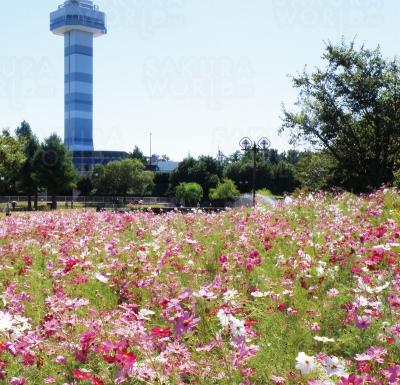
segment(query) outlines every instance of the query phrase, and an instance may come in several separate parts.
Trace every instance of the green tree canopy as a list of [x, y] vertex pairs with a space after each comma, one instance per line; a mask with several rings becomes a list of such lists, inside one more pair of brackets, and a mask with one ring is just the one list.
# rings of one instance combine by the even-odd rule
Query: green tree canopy
[[192, 182], [199, 184], [202, 188], [205, 196], [208, 196], [210, 188], [215, 188], [217, 185], [223, 178], [223, 164], [218, 160], [210, 156], [200, 156], [197, 160], [191, 157], [187, 157], [183, 161], [179, 163], [178, 167], [173, 170], [170, 177], [169, 193], [172, 195], [179, 184], [185, 182], [187, 183]]
[[62, 191], [76, 187], [76, 183], [79, 179], [79, 175], [74, 168], [72, 162], [72, 155], [68, 150], [66, 146], [58, 135], [54, 133], [43, 141], [35, 153], [33, 159], [34, 172], [32, 173], [32, 177], [39, 186], [43, 186], [52, 196], [52, 209], [57, 209], [56, 195]]
[[24, 120], [25, 121], [21, 122], [21, 125], [16, 128], [15, 133], [17, 138], [20, 139], [24, 137], [27, 138], [29, 138], [33, 136], [33, 133], [29, 123], [28, 123]]
[[148, 163], [147, 157], [144, 154], [139, 148], [139, 147], [135, 145], [135, 147], [132, 152], [131, 151], [128, 155], [128, 158], [133, 159], [138, 159], [143, 165], [147, 165]]
[[13, 137], [10, 133], [9, 129], [3, 129], [2, 133], [0, 137], [0, 176], [5, 179], [2, 180], [9, 182], [12, 176], [26, 160], [26, 156], [24, 151], [25, 145], [26, 140], [23, 138]]
[[209, 198], [211, 200], [215, 200], [230, 201], [234, 200], [241, 195], [239, 191], [236, 187], [233, 181], [229, 179], [224, 179], [223, 183], [218, 183], [217, 187], [216, 188], [212, 188], [210, 189]]
[[28, 198], [28, 210], [32, 209], [31, 208], [32, 195], [35, 197], [34, 204], [35, 209], [37, 209], [37, 200], [38, 194], [42, 189], [40, 182], [34, 179], [33, 174], [34, 176], [35, 167], [33, 161], [35, 154], [40, 149], [40, 144], [38, 139], [33, 133], [29, 124], [25, 121], [23, 121], [20, 126], [15, 131], [17, 137], [24, 141], [24, 151], [26, 158], [14, 175], [15, 183], [17, 190], [27, 194]]
[[108, 195], [121, 195], [134, 194], [143, 195], [147, 189], [151, 188], [154, 184], [153, 182], [154, 176], [151, 171], [144, 171], [145, 167], [139, 159], [132, 159], [128, 158], [121, 161], [114, 161], [110, 162], [105, 165], [97, 164], [94, 168], [92, 174], [92, 180], [93, 186], [96, 190], [96, 193], [100, 193]]
[[197, 183], [193, 182], [185, 183], [187, 182], [182, 182], [177, 186], [176, 191], [176, 195], [181, 201], [190, 202], [195, 203], [193, 202], [198, 202], [202, 199], [203, 195], [203, 190], [201, 186]]
[[295, 171], [295, 177], [300, 183], [302, 187], [306, 187], [311, 191], [325, 190], [332, 186], [337, 184], [338, 181], [334, 171], [337, 170], [338, 166], [336, 161], [329, 152], [325, 151], [313, 152], [309, 151], [305, 151], [300, 156], [299, 162], [296, 164]]
[[357, 50], [353, 41], [347, 46], [343, 39], [340, 44], [334, 45], [328, 42], [322, 57], [327, 63], [325, 68], [316, 70], [310, 74], [305, 70], [296, 77], [292, 75], [293, 86], [300, 91], [296, 105], [300, 108], [295, 112], [287, 110], [283, 107], [283, 122], [280, 132], [289, 131], [292, 144], [308, 143], [315, 149], [325, 149], [333, 156], [344, 175], [343, 186], [354, 191], [364, 190], [367, 185], [378, 187], [382, 182], [390, 182], [393, 177], [393, 158], [400, 150], [399, 136], [400, 132], [400, 65], [398, 59], [388, 60], [382, 58], [379, 47], [374, 50], [365, 49], [364, 45]]

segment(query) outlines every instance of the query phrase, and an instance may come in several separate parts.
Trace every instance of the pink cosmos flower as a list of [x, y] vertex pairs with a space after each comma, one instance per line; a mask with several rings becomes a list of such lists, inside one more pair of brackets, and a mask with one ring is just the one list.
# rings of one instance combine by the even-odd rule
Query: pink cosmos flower
[[167, 344], [166, 350], [172, 353], [180, 355], [184, 355], [188, 353], [188, 351], [185, 345], [183, 344], [181, 344], [175, 341], [175, 342]]
[[355, 320], [355, 325], [357, 328], [362, 330], [365, 329], [369, 328], [371, 324], [371, 321], [369, 317], [367, 316], [357, 316]]
[[207, 291], [203, 289], [198, 290], [200, 291], [194, 292], [193, 291], [193, 296], [197, 297], [198, 298], [203, 298], [207, 300], [216, 299], [217, 297], [217, 295], [213, 294], [215, 293], [211, 291]]
[[392, 331], [394, 337], [399, 338], [400, 338], [400, 323], [399, 323], [395, 324], [395, 325], [391, 327], [391, 331]]
[[283, 385], [285, 381], [285, 378], [273, 375], [272, 376], [271, 374], [270, 379], [273, 381], [278, 385]]
[[237, 351], [231, 353], [233, 359], [232, 364], [233, 362], [233, 366], [239, 366], [243, 361], [252, 356], [256, 354], [256, 351], [252, 350], [251, 347], [246, 346], [245, 342], [242, 342], [238, 347]]
[[363, 378], [361, 377], [356, 377], [355, 374], [351, 373], [347, 378], [345, 377], [341, 377], [341, 382], [340, 382], [336, 385], [359, 385], [362, 381], [363, 383]]
[[371, 356], [365, 353], [361, 353], [363, 354], [356, 354], [354, 358], [355, 360], [360, 361], [370, 361], [372, 359]]
[[321, 329], [320, 328], [317, 322], [313, 322], [315, 323], [312, 323], [310, 327], [312, 331], [317, 332]]
[[169, 337], [171, 334], [170, 327], [155, 327], [151, 329], [152, 335], [158, 338], [160, 338]]
[[66, 364], [66, 358], [63, 356], [58, 356], [52, 360], [55, 363]]
[[53, 332], [58, 330], [61, 326], [60, 321], [55, 318], [51, 319], [53, 320], [47, 321], [45, 322], [43, 326], [46, 331], [49, 332]]
[[28, 378], [11, 377], [10, 381], [9, 379], [9, 384], [14, 385], [21, 385], [25, 384], [28, 380]]
[[83, 333], [79, 335], [80, 339], [80, 342], [82, 346], [87, 346], [91, 344], [94, 340], [96, 337], [96, 331], [95, 333], [94, 329], [90, 328], [88, 331]]
[[389, 383], [394, 384], [398, 384], [400, 381], [400, 365], [398, 364], [395, 365], [397, 366], [391, 367], [389, 366], [387, 370], [389, 372], [388, 381]]
[[[90, 379], [93, 377], [85, 372], [78, 370], [73, 370], [72, 373], [73, 376], [78, 379], [83, 380]], [[15, 385], [14, 383], [13, 385]]]
[[188, 311], [185, 311], [179, 318], [176, 323], [174, 327], [175, 331], [178, 336], [182, 334], [183, 332], [187, 332], [188, 331], [202, 319], [200, 318], [194, 318], [196, 313], [192, 312], [191, 316]]
[[326, 292], [328, 298], [335, 298], [339, 293], [339, 291], [335, 288], [333, 288]]
[[385, 349], [382, 347], [376, 347], [374, 346], [369, 349], [365, 352], [371, 357], [371, 360], [374, 360], [379, 363], [383, 363], [384, 361], [385, 360], [381, 357], [384, 356], [387, 354], [387, 349]]
[[130, 369], [136, 361], [137, 356], [131, 352], [129, 352], [125, 349], [118, 349], [115, 356], [115, 363], [124, 368], [125, 369]]

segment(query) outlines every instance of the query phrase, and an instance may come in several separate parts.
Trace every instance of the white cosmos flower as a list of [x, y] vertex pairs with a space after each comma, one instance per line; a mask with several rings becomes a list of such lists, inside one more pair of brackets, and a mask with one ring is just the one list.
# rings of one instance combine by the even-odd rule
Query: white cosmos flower
[[222, 309], [220, 309], [217, 314], [217, 316], [219, 319], [222, 326], [224, 327], [229, 325], [231, 320], [234, 317], [230, 314], [226, 314]]
[[103, 283], [108, 283], [108, 277], [104, 274], [99, 272], [95, 272], [94, 275], [94, 277], [98, 280]]
[[11, 339], [14, 340], [22, 335], [24, 331], [31, 329], [31, 327], [29, 323], [30, 319], [17, 315], [12, 316], [11, 314], [0, 311], [0, 332], [11, 332]]
[[246, 336], [246, 331], [244, 325], [245, 321], [240, 320], [233, 317], [232, 317], [230, 321], [230, 328], [233, 336], [236, 337]]
[[14, 325], [14, 321], [12, 317], [9, 313], [4, 313], [0, 311], [0, 331], [8, 331], [13, 329]]
[[328, 376], [336, 375], [336, 376], [340, 377], [346, 375], [343, 365], [340, 361], [338, 357], [334, 356], [328, 356], [326, 359], [325, 369]]
[[326, 337], [314, 336], [313, 338], [318, 341], [325, 342], [323, 343], [328, 342], [334, 342], [334, 339], [333, 339]]
[[368, 287], [366, 288], [367, 292], [372, 293], [379, 293], [389, 286], [389, 282], [387, 282], [383, 285], [379, 286], [377, 286], [373, 288]]
[[303, 352], [299, 352], [297, 358], [296, 356], [296, 361], [298, 362], [295, 367], [296, 369], [300, 370], [302, 374], [307, 374], [312, 371], [315, 370], [316, 366], [313, 356], [309, 356], [307, 355]]
[[155, 314], [155, 312], [147, 309], [145, 308], [141, 309], [138, 313], [140, 315], [144, 317]]
[[224, 293], [223, 297], [224, 301], [226, 301], [227, 302], [232, 300], [237, 294], [238, 293], [237, 290], [233, 289], [229, 290], [228, 290]]
[[368, 305], [368, 299], [366, 297], [362, 296], [356, 296], [356, 301], [358, 302], [359, 306], [363, 306], [364, 307]]

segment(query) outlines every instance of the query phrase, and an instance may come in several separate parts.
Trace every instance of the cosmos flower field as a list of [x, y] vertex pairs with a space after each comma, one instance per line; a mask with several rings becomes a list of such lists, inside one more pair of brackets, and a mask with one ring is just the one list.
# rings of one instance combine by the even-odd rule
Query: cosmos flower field
[[17, 214], [0, 220], [0, 384], [220, 384], [225, 385], [294, 384], [400, 384], [400, 193], [394, 189], [384, 189], [368, 196], [317, 194], [298, 198], [290, 203], [234, 209], [210, 214], [195, 210], [187, 214], [176, 212], [160, 215], [148, 211], [124, 214], [82, 211]]

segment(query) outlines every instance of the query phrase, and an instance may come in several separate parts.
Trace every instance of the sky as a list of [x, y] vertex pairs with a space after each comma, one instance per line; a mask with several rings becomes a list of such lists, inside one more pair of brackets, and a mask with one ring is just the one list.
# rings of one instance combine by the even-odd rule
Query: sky
[[[374, 49], [379, 45], [383, 56], [391, 59], [398, 55], [400, 47], [400, 2], [396, 0], [95, 0], [101, 11], [107, 14], [107, 35], [94, 39], [94, 97], [93, 116], [95, 150], [115, 150], [131, 152], [136, 145], [148, 156], [152, 152], [179, 161], [188, 156], [210, 155], [216, 157], [219, 150], [227, 156], [240, 149], [239, 142], [244, 136], [256, 141], [266, 136], [272, 147], [282, 152], [293, 148], [285, 134], [279, 136], [283, 103], [287, 109], [296, 110], [297, 92], [287, 75], [295, 75], [306, 67], [309, 72], [326, 66], [321, 58], [327, 41], [338, 44], [343, 36], [347, 43], [355, 38], [356, 45]], [[2, 31], [0, 38], [0, 125], [14, 130], [25, 119], [40, 140], [55, 132], [63, 139], [64, 74], [63, 37], [51, 34], [48, 15], [64, 2], [60, 0], [2, 1], [0, 16]]]

